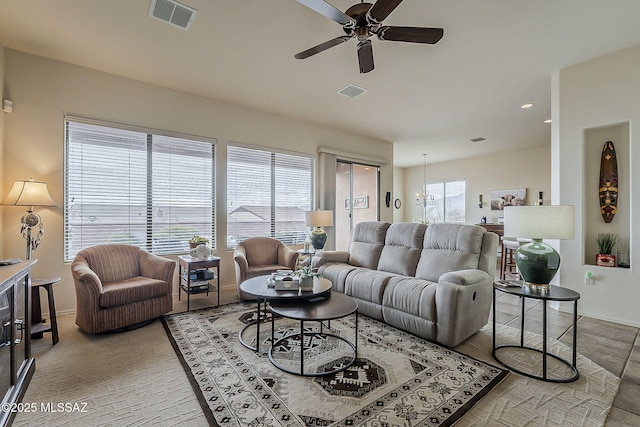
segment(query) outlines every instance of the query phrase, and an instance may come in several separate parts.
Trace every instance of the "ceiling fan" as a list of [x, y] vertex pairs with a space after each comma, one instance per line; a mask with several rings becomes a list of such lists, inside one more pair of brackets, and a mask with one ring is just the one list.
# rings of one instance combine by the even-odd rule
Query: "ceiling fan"
[[362, 2], [352, 6], [343, 13], [323, 0], [296, 0], [300, 3], [341, 25], [347, 35], [337, 37], [294, 55], [295, 59], [304, 59], [346, 42], [352, 38], [358, 39], [357, 50], [360, 73], [368, 73], [374, 69], [373, 51], [370, 37], [375, 35], [381, 40], [429, 44], [436, 44], [443, 36], [444, 32], [442, 28], [383, 26], [382, 22], [403, 0], [379, 0], [374, 4]]

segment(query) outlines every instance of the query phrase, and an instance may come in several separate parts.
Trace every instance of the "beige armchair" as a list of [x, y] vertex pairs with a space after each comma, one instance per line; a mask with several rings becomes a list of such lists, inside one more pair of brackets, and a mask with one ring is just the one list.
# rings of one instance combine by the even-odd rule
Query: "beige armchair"
[[136, 246], [109, 244], [87, 248], [79, 252], [70, 266], [75, 284], [77, 304], [76, 324], [84, 331], [94, 334], [118, 329], [156, 318], [172, 310], [172, 289], [176, 262], [150, 254]]
[[237, 294], [242, 299], [254, 299], [249, 295], [245, 294], [240, 290], [239, 286], [244, 280], [261, 275], [266, 275], [281, 269], [295, 269], [298, 257], [298, 253], [284, 245], [283, 243], [276, 239], [267, 237], [256, 237], [247, 239], [239, 243], [234, 252], [235, 270], [236, 274]]

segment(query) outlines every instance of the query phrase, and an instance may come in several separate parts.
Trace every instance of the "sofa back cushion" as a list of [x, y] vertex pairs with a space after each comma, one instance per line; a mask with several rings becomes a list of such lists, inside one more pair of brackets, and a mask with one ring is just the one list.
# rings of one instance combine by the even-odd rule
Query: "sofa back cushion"
[[386, 233], [390, 225], [388, 222], [362, 222], [355, 225], [352, 231], [349, 249], [350, 254], [348, 263], [352, 265], [372, 269], [377, 268], [381, 252], [384, 245]]
[[427, 227], [424, 238], [423, 245], [415, 276], [418, 278], [437, 282], [440, 276], [447, 272], [466, 269], [478, 269], [485, 230], [481, 227], [473, 225], [451, 224], [432, 224]]
[[385, 244], [382, 250], [377, 269], [383, 271], [399, 274], [406, 276], [414, 276], [415, 274], [423, 243], [425, 231], [427, 226], [423, 224], [409, 223], [395, 223], [390, 225], [386, 233]]
[[86, 259], [90, 269], [95, 272], [103, 283], [110, 283], [136, 277], [141, 275], [140, 268], [140, 248], [132, 245], [110, 244], [106, 244], [87, 248], [80, 251], [78, 254]]

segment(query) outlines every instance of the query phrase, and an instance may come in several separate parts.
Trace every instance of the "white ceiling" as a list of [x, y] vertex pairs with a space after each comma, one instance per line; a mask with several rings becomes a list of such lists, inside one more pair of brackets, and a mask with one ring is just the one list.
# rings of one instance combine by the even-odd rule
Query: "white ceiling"
[[[293, 54], [343, 34], [340, 26], [293, 0], [181, 0], [199, 12], [188, 32], [147, 16], [151, 0], [0, 0], [0, 45], [183, 91], [393, 142], [395, 166], [403, 167], [422, 164], [422, 153], [428, 153], [430, 163], [506, 150], [550, 144], [550, 125], [542, 122], [550, 116], [550, 82], [553, 71], [640, 43], [640, 0], [406, 0], [385, 20], [384, 25], [443, 27], [446, 34], [436, 46], [373, 40], [376, 69], [369, 74], [359, 75], [354, 40], [304, 60], [294, 60]], [[353, 100], [335, 93], [350, 83], [369, 89], [365, 94]], [[344, 11], [358, 0], [329, 0], [337, 8]], [[468, 140], [481, 136], [488, 140], [476, 145]], [[525, 111], [519, 106], [529, 101], [536, 105]]]

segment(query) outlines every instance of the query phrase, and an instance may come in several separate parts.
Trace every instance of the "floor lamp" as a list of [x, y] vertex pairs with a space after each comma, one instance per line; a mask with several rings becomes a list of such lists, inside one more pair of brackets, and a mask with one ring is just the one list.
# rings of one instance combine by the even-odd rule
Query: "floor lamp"
[[13, 186], [6, 197], [0, 204], [7, 206], [27, 206], [27, 214], [21, 218], [21, 231], [23, 238], [27, 239], [26, 252], [26, 259], [31, 259], [31, 251], [37, 248], [43, 234], [43, 226], [42, 221], [39, 215], [33, 212], [33, 206], [54, 207], [58, 206], [50, 196], [46, 183], [42, 182], [37, 182], [31, 178], [26, 181], [18, 180], [14, 182]]

